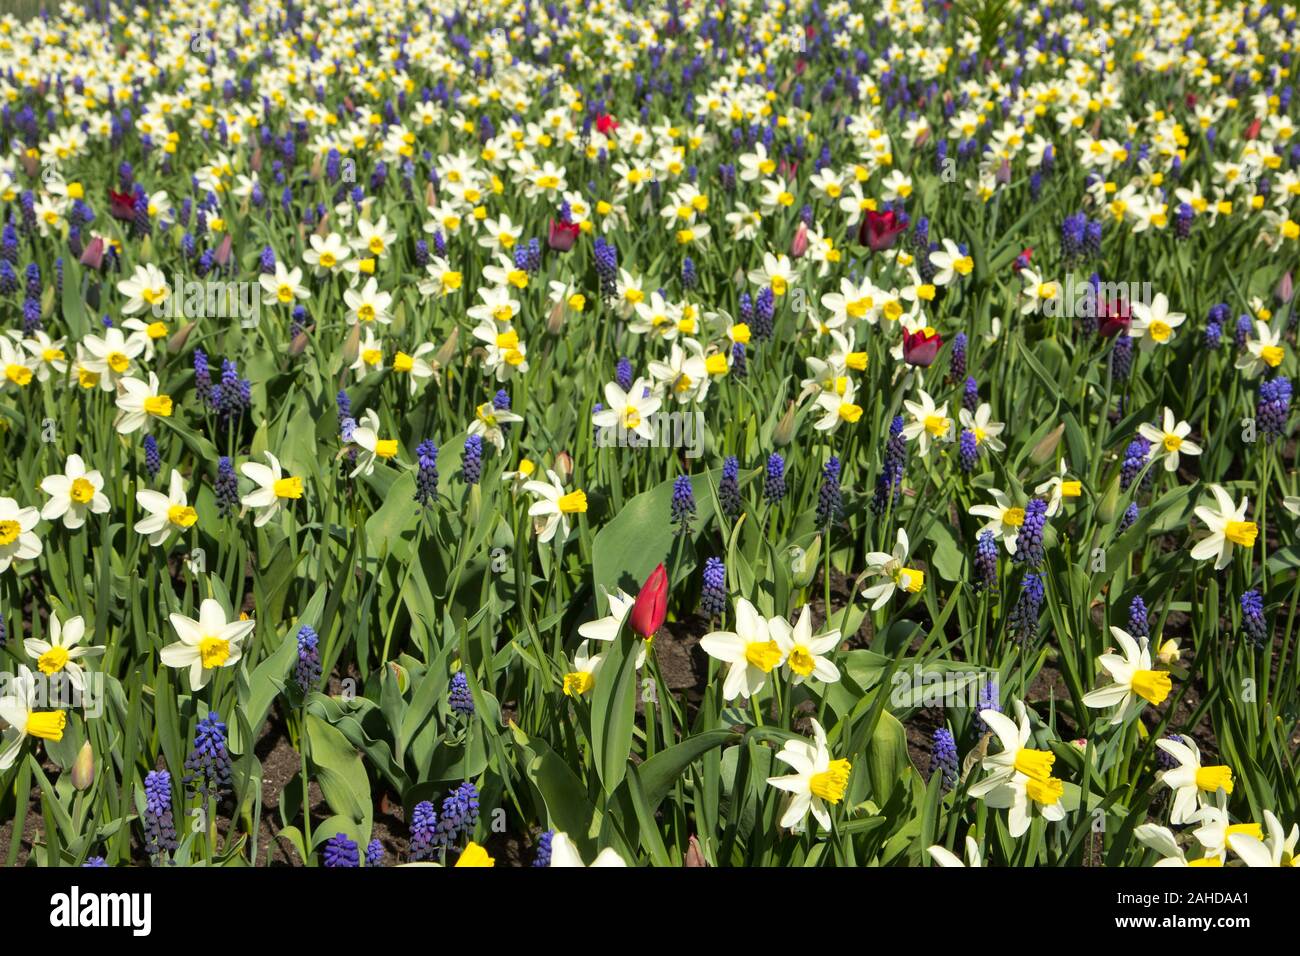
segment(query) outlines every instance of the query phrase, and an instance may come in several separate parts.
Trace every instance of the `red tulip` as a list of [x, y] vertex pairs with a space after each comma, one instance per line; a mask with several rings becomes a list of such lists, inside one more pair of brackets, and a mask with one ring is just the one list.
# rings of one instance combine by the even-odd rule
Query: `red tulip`
[[1104, 338], [1109, 338], [1121, 333], [1127, 333], [1131, 322], [1131, 311], [1129, 303], [1121, 297], [1108, 301], [1103, 301], [1098, 304], [1099, 334]]
[[933, 363], [942, 344], [942, 340], [938, 332], [929, 327], [913, 332], [904, 331], [903, 352], [905, 362], [910, 365], [928, 367]]
[[652, 638], [666, 618], [666, 607], [669, 587], [667, 573], [661, 562], [650, 575], [639, 592], [629, 616], [631, 627], [637, 634], [646, 639]]
[[558, 222], [551, 220], [548, 227], [548, 245], [551, 249], [563, 252], [569, 251], [575, 243], [580, 233], [580, 226], [576, 223]]
[[894, 210], [883, 212], [867, 211], [859, 232], [859, 241], [875, 252], [886, 250], [893, 246], [897, 236], [907, 228], [906, 223]]
[[129, 222], [134, 220], [134, 196], [129, 193], [118, 193], [109, 188], [109, 212], [114, 219]]
[[1246, 140], [1253, 140], [1259, 135], [1262, 125], [1262, 121], [1257, 116], [1249, 125], [1244, 135]]
[[618, 129], [620, 124], [611, 114], [601, 114], [596, 121], [596, 127], [599, 133], [607, 136], [610, 132]]

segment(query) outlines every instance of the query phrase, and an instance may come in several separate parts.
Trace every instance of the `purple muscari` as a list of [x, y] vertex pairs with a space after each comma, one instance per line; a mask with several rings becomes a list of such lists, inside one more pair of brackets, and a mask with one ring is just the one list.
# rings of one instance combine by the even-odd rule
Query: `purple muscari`
[[974, 432], [968, 429], [962, 429], [959, 438], [959, 451], [958, 458], [960, 467], [964, 473], [969, 474], [973, 472], [978, 461], [978, 443]]
[[945, 792], [953, 789], [958, 781], [959, 773], [958, 755], [954, 737], [948, 729], [940, 727], [935, 730], [932, 739], [931, 772], [941, 774], [941, 787]]
[[232, 360], [222, 360], [220, 384], [213, 389], [212, 404], [223, 422], [237, 421], [251, 404], [251, 382], [240, 377], [236, 363]]
[[1135, 638], [1150, 636], [1150, 632], [1148, 610], [1142, 597], [1139, 595], [1134, 597], [1129, 606], [1127, 628], [1128, 633]]
[[979, 690], [973, 723], [973, 728], [977, 737], [989, 732], [990, 728], [980, 716], [981, 711], [990, 710], [999, 713], [1003, 712], [1000, 702], [999, 691], [996, 677], [989, 677], [981, 686]]
[[82, 864], [82, 868], [106, 868], [108, 865], [104, 857], [98, 856], [93, 856], [86, 859], [86, 861]]
[[211, 797], [219, 798], [222, 794], [229, 791], [231, 782], [231, 762], [226, 743], [226, 726], [213, 711], [197, 724], [193, 748], [185, 763], [188, 774], [183, 780], [191, 790], [201, 796], [205, 802]]
[[841, 463], [837, 456], [831, 456], [823, 467], [823, 475], [818, 497], [816, 516], [818, 527], [825, 527], [836, 522], [842, 516], [843, 506], [840, 482]]
[[547, 830], [538, 838], [536, 857], [531, 865], [535, 868], [548, 868], [551, 864], [551, 853], [552, 841], [555, 830]]
[[1008, 617], [1008, 626], [1013, 637], [1019, 643], [1031, 642], [1036, 639], [1038, 631], [1038, 620], [1044, 596], [1043, 581], [1038, 573], [1028, 572], [1022, 582], [1020, 595]]
[[1063, 257], [1068, 260], [1079, 257], [1082, 252], [1085, 240], [1088, 221], [1086, 215], [1081, 212], [1066, 216], [1061, 225], [1061, 247]]
[[954, 382], [962, 380], [966, 375], [968, 338], [965, 332], [958, 332], [952, 340], [949, 359], [949, 380]]
[[1264, 606], [1262, 596], [1258, 590], [1251, 590], [1242, 594], [1240, 598], [1240, 605], [1242, 613], [1242, 627], [1248, 641], [1257, 649], [1265, 648], [1269, 637], [1267, 624], [1264, 618]]
[[996, 587], [998, 563], [998, 546], [992, 531], [985, 530], [980, 533], [977, 540], [976, 552], [974, 560], [975, 576], [972, 586], [978, 591], [990, 590]]
[[318, 634], [308, 625], [304, 624], [300, 627], [297, 637], [297, 660], [295, 668], [295, 681], [304, 694], [310, 691], [320, 678], [322, 671]]
[[143, 441], [143, 446], [146, 472], [151, 479], [157, 476], [161, 468], [161, 458], [156, 439], [153, 435], [146, 435]]
[[172, 806], [171, 778], [169, 773], [165, 770], [149, 772], [144, 780], [145, 810], [142, 820], [145, 840], [145, 851], [153, 860], [155, 864], [159, 863], [161, 856], [177, 849], [178, 843], [174, 822]]
[[41, 304], [39, 299], [30, 297], [24, 300], [22, 312], [24, 334], [31, 335], [43, 329], [43, 324], [41, 320]]
[[194, 371], [195, 393], [199, 400], [206, 405], [211, 405], [213, 386], [208, 358], [205, 352], [200, 348], [196, 348], [192, 357]]
[[17, 275], [11, 263], [6, 259], [0, 259], [0, 294], [7, 295], [11, 294], [17, 290], [19, 284]]
[[980, 400], [977, 380], [972, 376], [967, 376], [963, 389], [962, 404], [964, 408], [973, 413], [977, 410]]
[[739, 295], [738, 304], [738, 309], [740, 322], [749, 325], [753, 325], [754, 313], [753, 300], [748, 292], [743, 292]]
[[771, 287], [765, 287], [758, 295], [755, 302], [754, 311], [753, 334], [760, 341], [764, 341], [772, 336], [775, 312], [775, 297]]
[[615, 376], [615, 380], [619, 387], [625, 392], [631, 389], [633, 382], [633, 367], [631, 361], [625, 357], [620, 357], [616, 363]]
[[1126, 335], [1119, 335], [1115, 339], [1111, 348], [1109, 357], [1112, 377], [1117, 381], [1127, 380], [1132, 369], [1133, 339]]
[[671, 503], [671, 521], [676, 527], [676, 534], [686, 534], [690, 532], [690, 523], [697, 511], [690, 477], [686, 475], [678, 475], [674, 481]]
[[475, 712], [475, 706], [471, 690], [466, 676], [463, 671], [459, 671], [451, 678], [448, 699], [449, 707], [456, 713], [466, 716], [472, 716]]
[[358, 845], [345, 834], [340, 831], [326, 842], [323, 852], [323, 866], [331, 868], [354, 868], [360, 866], [360, 857]]
[[683, 259], [681, 270], [681, 284], [684, 289], [689, 290], [694, 289], [698, 282], [698, 276], [695, 264], [691, 257], [687, 256]]
[[1234, 331], [1234, 344], [1236, 348], [1240, 349], [1244, 348], [1248, 339], [1253, 331], [1254, 327], [1253, 321], [1249, 315], [1243, 314], [1238, 317]]
[[1193, 208], [1186, 202], [1179, 204], [1174, 216], [1174, 232], [1176, 239], [1185, 240], [1190, 237], [1194, 216]]
[[732, 344], [731, 350], [731, 372], [738, 378], [747, 378], [747, 362], [746, 349], [744, 343], [737, 341]]
[[1207, 323], [1204, 333], [1203, 342], [1204, 346], [1208, 349], [1217, 350], [1220, 346], [1222, 342], [1222, 326], [1220, 322], [1211, 319]]
[[269, 246], [265, 246], [260, 253], [259, 262], [259, 268], [261, 273], [267, 275], [274, 275], [276, 271], [276, 257], [273, 249]]
[[228, 517], [238, 509], [239, 503], [238, 481], [234, 468], [232, 459], [228, 456], [220, 456], [218, 463], [217, 473], [214, 485], [214, 490], [219, 516]]
[[1139, 514], [1139, 509], [1136, 502], [1131, 502], [1126, 509], [1121, 518], [1118, 528], [1119, 533], [1123, 533], [1129, 529], [1137, 519]]
[[1146, 463], [1151, 450], [1151, 443], [1146, 439], [1140, 436], [1136, 436], [1126, 449], [1122, 463], [1120, 479], [1122, 490], [1127, 490], [1141, 472]]
[[[1159, 769], [1164, 770], [1171, 770], [1178, 766], [1177, 760], [1171, 755], [1161, 748], [1157, 748], [1156, 757]], [[1175, 743], [1185, 744], [1186, 740], [1181, 734], [1166, 734], [1165, 739]]]
[[770, 504], [777, 504], [783, 499], [786, 493], [785, 468], [785, 461], [779, 453], [773, 452], [767, 460], [764, 484], [764, 497]]
[[593, 253], [602, 296], [610, 300], [617, 292], [618, 268], [618, 256], [616, 248], [607, 242], [601, 237], [597, 237], [593, 245]]
[[462, 475], [465, 482], [470, 485], [477, 485], [481, 479], [482, 469], [482, 452], [483, 448], [481, 435], [469, 435], [465, 441], [462, 468]]
[[428, 860], [434, 853], [437, 834], [437, 814], [432, 803], [426, 800], [416, 804], [412, 811], [410, 827], [409, 853], [412, 861]]
[[1017, 536], [1016, 549], [1012, 556], [1014, 562], [1026, 564], [1032, 569], [1041, 566], [1045, 556], [1043, 542], [1044, 532], [1047, 521], [1047, 502], [1040, 498], [1033, 498], [1027, 503], [1024, 514], [1024, 520]]
[[720, 618], [726, 611], [726, 574], [724, 562], [718, 557], [709, 557], [706, 561], [702, 572], [703, 584], [699, 604], [699, 611], [706, 618]]
[[434, 441], [427, 439], [420, 442], [416, 448], [417, 467], [415, 501], [422, 505], [426, 506], [436, 499], [439, 476], [437, 466], [438, 448]]
[[414, 251], [414, 262], [417, 268], [423, 268], [429, 263], [430, 257], [428, 244], [424, 239], [420, 239], [415, 242]]
[[366, 867], [382, 867], [385, 856], [385, 850], [382, 841], [377, 838], [371, 840], [367, 846], [364, 859]]
[[1289, 377], [1279, 375], [1261, 384], [1258, 393], [1257, 416], [1260, 431], [1269, 443], [1285, 435], [1292, 394], [1292, 386]]
[[479, 818], [479, 794], [477, 788], [467, 781], [463, 783], [443, 800], [440, 814], [433, 839], [435, 845], [445, 848], [449, 847], [462, 837], [470, 835]]
[[889, 431], [890, 436], [886, 444], [882, 469], [878, 477], [874, 496], [871, 505], [873, 513], [880, 516], [890, 507], [897, 504], [902, 492], [902, 483], [906, 465], [906, 441], [902, 434], [904, 419], [899, 415], [892, 420]]
[[352, 431], [355, 427], [355, 420], [352, 415], [350, 398], [344, 390], [340, 390], [336, 397], [337, 416], [342, 440], [346, 442], [351, 441]]
[[740, 514], [742, 507], [742, 503], [738, 480], [738, 473], [739, 465], [737, 456], [730, 456], [725, 458], [718, 489], [719, 500], [725, 514], [729, 517], [734, 517]]

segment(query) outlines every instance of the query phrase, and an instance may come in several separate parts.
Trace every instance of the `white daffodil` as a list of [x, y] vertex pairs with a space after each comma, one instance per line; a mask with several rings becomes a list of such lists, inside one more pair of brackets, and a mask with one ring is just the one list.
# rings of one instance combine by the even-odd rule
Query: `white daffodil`
[[14, 560], [30, 560], [40, 555], [43, 548], [42, 540], [33, 532], [40, 519], [40, 513], [33, 507], [21, 508], [14, 499], [0, 496], [0, 572], [8, 570]]
[[1194, 816], [1194, 821], [1200, 825], [1192, 834], [1204, 849], [1203, 857], [1225, 861], [1229, 850], [1228, 837], [1237, 834], [1249, 835], [1263, 840], [1263, 828], [1257, 823], [1241, 823], [1233, 824], [1227, 809], [1227, 795], [1220, 791], [1214, 803], [1203, 806]]
[[942, 846], [936, 845], [928, 847], [927, 851], [935, 862], [941, 867], [956, 868], [968, 867], [975, 868], [980, 868], [982, 864], [978, 843], [974, 838], [968, 835], [965, 840], [965, 850], [967, 862], [965, 863], [953, 853]]
[[604, 659], [603, 654], [590, 654], [590, 641], [584, 640], [576, 648], [574, 656], [574, 669], [563, 676], [563, 693], [567, 696], [579, 698], [592, 691], [600, 667]]
[[902, 403], [911, 417], [911, 421], [904, 425], [902, 434], [908, 441], [917, 440], [919, 453], [923, 456], [927, 455], [932, 441], [943, 440], [951, 435], [953, 424], [947, 413], [947, 403], [937, 407], [929, 394], [923, 390], [918, 390], [918, 402], [906, 401]]
[[723, 698], [729, 702], [739, 696], [747, 699], [755, 695], [764, 687], [769, 675], [784, 662], [784, 655], [779, 644], [771, 635], [768, 622], [747, 599], [741, 598], [736, 601], [736, 632], [711, 632], [701, 639], [700, 646], [709, 656], [729, 665], [723, 688]]
[[521, 341], [516, 330], [509, 327], [502, 329], [492, 320], [483, 320], [472, 331], [474, 337], [485, 343], [484, 349], [485, 353], [484, 366], [486, 370], [493, 373], [498, 381], [504, 381], [513, 373], [524, 373], [528, 371], [527, 352], [525, 343]]
[[[551, 838], [550, 867], [587, 867], [580, 855], [576, 846], [564, 832], [556, 831]], [[613, 847], [608, 847], [600, 851], [589, 867], [593, 868], [602, 867], [627, 867], [628, 865]]]
[[1037, 313], [1043, 310], [1046, 304], [1056, 299], [1060, 294], [1060, 288], [1059, 283], [1045, 279], [1032, 269], [1027, 268], [1020, 270], [1020, 276], [1025, 284], [1021, 291], [1022, 301], [1020, 309], [1021, 314]]
[[0, 379], [0, 384], [6, 389], [13, 387], [20, 390], [29, 386], [36, 374], [34, 368], [37, 363], [27, 354], [20, 344], [7, 336], [0, 336], [0, 368], [3, 372], [3, 379]]
[[899, 528], [896, 537], [896, 543], [892, 554], [881, 552], [871, 552], [866, 555], [867, 573], [872, 576], [883, 577], [883, 581], [864, 590], [861, 595], [867, 600], [872, 601], [871, 610], [879, 610], [891, 599], [897, 589], [916, 594], [924, 588], [924, 572], [905, 566], [910, 547], [909, 539], [904, 529]]
[[345, 303], [348, 307], [346, 317], [349, 324], [370, 323], [388, 324], [392, 321], [389, 309], [392, 303], [392, 294], [379, 290], [377, 281], [372, 275], [360, 289], [346, 289], [343, 295]]
[[499, 450], [504, 450], [505, 439], [503, 426], [523, 421], [523, 418], [509, 409], [500, 409], [491, 401], [480, 404], [475, 411], [475, 418], [468, 427], [467, 434], [480, 436]]
[[991, 421], [991, 406], [987, 403], [981, 403], [973, 414], [966, 407], [959, 410], [959, 420], [963, 428], [974, 435], [978, 451], [986, 448], [999, 453], [1005, 450], [1005, 446], [999, 437], [1005, 428], [1005, 423]]
[[838, 628], [813, 637], [809, 606], [805, 605], [793, 627], [783, 616], [771, 617], [768, 622], [769, 635], [776, 643], [792, 676], [792, 685], [799, 685], [811, 677], [827, 683], [837, 682], [841, 676], [838, 667], [824, 656], [839, 645], [841, 638]]
[[137, 265], [132, 276], [117, 283], [116, 287], [118, 292], [127, 297], [128, 301], [121, 311], [125, 315], [133, 315], [148, 308], [155, 308], [163, 304], [171, 292], [164, 273], [156, 266], [151, 264]]
[[[636, 598], [620, 589], [613, 593], [604, 591], [609, 607], [609, 614], [600, 619], [582, 624], [578, 629], [579, 635], [587, 639], [608, 642], [615, 641], [621, 632], [625, 621], [635, 603]], [[644, 664], [646, 656], [646, 642], [642, 640], [638, 653], [636, 666], [639, 670]]]
[[156, 547], [164, 544], [173, 532], [181, 532], [194, 526], [198, 519], [197, 511], [188, 504], [184, 479], [179, 471], [172, 470], [169, 481], [169, 491], [166, 495], [148, 488], [136, 491], [136, 502], [146, 514], [134, 527], [136, 533], [148, 536], [150, 545]]
[[201, 602], [198, 621], [177, 613], [169, 614], [169, 619], [179, 638], [178, 642], [162, 647], [159, 658], [167, 666], [175, 668], [188, 668], [191, 689], [196, 692], [209, 682], [214, 668], [234, 666], [243, 654], [239, 643], [253, 631], [256, 622], [252, 619], [228, 621], [220, 603], [210, 598]]
[[395, 374], [407, 376], [410, 396], [416, 396], [431, 377], [440, 382], [435, 362], [431, 363], [426, 357], [429, 353], [434, 352], [436, 348], [433, 343], [426, 342], [418, 346], [413, 353], [409, 354], [399, 350], [394, 356], [391, 368]]
[[603, 430], [616, 430], [624, 434], [634, 434], [646, 442], [653, 441], [655, 434], [654, 425], [651, 417], [660, 409], [661, 401], [651, 390], [649, 381], [638, 377], [626, 393], [616, 382], [605, 383], [604, 394], [607, 404], [601, 410], [594, 413], [592, 419], [595, 426]]
[[768, 777], [768, 784], [789, 794], [785, 802], [779, 822], [780, 827], [802, 830], [809, 811], [821, 826], [828, 831], [832, 828], [829, 807], [840, 803], [845, 796], [852, 767], [848, 759], [832, 759], [823, 727], [816, 719], [811, 721], [814, 737], [812, 743], [805, 740], [788, 740], [775, 757], [795, 770], [792, 775]]
[[304, 300], [310, 298], [310, 291], [302, 284], [303, 272], [299, 266], [287, 271], [283, 263], [277, 261], [274, 275], [261, 274], [258, 280], [263, 290], [263, 297], [262, 301], [264, 305], [291, 305], [297, 300]]
[[1170, 820], [1175, 826], [1195, 822], [1197, 810], [1208, 804], [1208, 798], [1221, 790], [1231, 796], [1234, 784], [1232, 770], [1225, 765], [1201, 766], [1199, 750], [1192, 739], [1184, 735], [1177, 740], [1161, 739], [1156, 741], [1158, 747], [1175, 759], [1177, 767], [1159, 773], [1156, 777], [1170, 787], [1174, 794]]
[[663, 384], [667, 395], [672, 397], [678, 404], [684, 404], [693, 400], [702, 402], [710, 385], [707, 362], [701, 344], [692, 338], [672, 343], [669, 362], [650, 361], [647, 368], [653, 380]]
[[288, 501], [303, 498], [303, 483], [301, 478], [296, 476], [284, 477], [280, 462], [268, 449], [265, 454], [270, 466], [254, 462], [245, 463], [240, 467], [241, 472], [258, 486], [255, 491], [241, 497], [241, 504], [257, 511], [253, 526], [261, 527], [268, 523]]
[[990, 488], [989, 492], [994, 498], [994, 504], [975, 505], [968, 510], [971, 515], [989, 519], [979, 532], [989, 531], [1002, 540], [1009, 554], [1015, 553], [1019, 533], [1025, 518], [1025, 509], [1013, 504], [1010, 498], [1000, 489]]
[[562, 529], [566, 538], [569, 533], [569, 516], [587, 512], [587, 497], [581, 489], [566, 493], [560, 477], [552, 470], [547, 469], [548, 482], [537, 480], [529, 481], [524, 484], [524, 489], [539, 499], [530, 506], [528, 513], [534, 520], [534, 529], [540, 543], [547, 543], [555, 536], [557, 529]]
[[1135, 828], [1134, 835], [1142, 844], [1156, 851], [1162, 857], [1153, 865], [1157, 867], [1211, 867], [1222, 866], [1222, 860], [1215, 856], [1208, 856], [1191, 860], [1187, 859], [1183, 848], [1179, 846], [1172, 832], [1166, 827], [1154, 824], [1144, 824]]
[[352, 440], [361, 450], [357, 457], [357, 464], [350, 477], [361, 475], [369, 476], [373, 472], [377, 460], [390, 461], [398, 454], [398, 441], [394, 439], [381, 439], [379, 435], [380, 423], [377, 413], [372, 409], [367, 409], [352, 432]]
[[107, 513], [110, 509], [109, 499], [102, 491], [104, 482], [99, 470], [87, 471], [81, 456], [72, 453], [66, 460], [64, 473], [46, 476], [40, 483], [40, 490], [51, 497], [41, 509], [40, 516], [47, 521], [62, 521], [67, 529], [74, 530], [84, 526], [88, 515]]
[[1090, 692], [1082, 698], [1086, 706], [1094, 708], [1115, 707], [1110, 720], [1111, 725], [1121, 724], [1140, 711], [1147, 702], [1159, 706], [1168, 696], [1172, 688], [1169, 672], [1152, 670], [1152, 656], [1146, 637], [1136, 640], [1125, 630], [1113, 625], [1109, 630], [1123, 651], [1123, 656], [1109, 653], [1100, 656], [1097, 661], [1112, 677], [1113, 683]]
[[1140, 425], [1138, 429], [1140, 435], [1152, 444], [1153, 457], [1163, 456], [1165, 471], [1174, 472], [1179, 468], [1180, 454], [1199, 456], [1203, 450], [1198, 445], [1185, 439], [1191, 431], [1191, 425], [1184, 421], [1177, 421], [1171, 409], [1166, 406], [1163, 411], [1163, 424], [1161, 428], [1145, 422]]
[[1254, 378], [1269, 369], [1276, 369], [1282, 362], [1285, 356], [1281, 330], [1274, 332], [1266, 321], [1256, 320], [1254, 324], [1255, 334], [1245, 342], [1246, 351], [1236, 360], [1235, 367], [1243, 372], [1243, 376], [1248, 379]]
[[56, 742], [61, 742], [66, 724], [66, 713], [63, 709], [38, 712], [34, 709], [38, 704], [34, 676], [27, 666], [19, 664], [17, 676], [9, 683], [10, 693], [0, 699], [0, 718], [10, 726], [4, 733], [4, 745], [0, 753], [0, 771], [8, 770], [18, 757], [24, 740], [29, 736]]
[[388, 228], [387, 216], [381, 215], [376, 223], [372, 224], [364, 220], [359, 220], [357, 224], [358, 236], [351, 240], [352, 247], [358, 253], [381, 260], [386, 257], [389, 249], [397, 238], [397, 232]]
[[820, 391], [816, 399], [816, 404], [826, 412], [814, 425], [815, 430], [832, 433], [843, 423], [853, 424], [859, 421], [863, 413], [862, 407], [854, 402], [855, 394], [855, 387], [851, 378], [843, 376], [837, 377], [833, 389]]
[[1270, 810], [1263, 810], [1267, 838], [1248, 832], [1228, 832], [1227, 837], [1228, 846], [1250, 867], [1300, 867], [1300, 860], [1296, 853], [1296, 846], [1300, 839], [1300, 826], [1293, 824], [1289, 832], [1284, 832], [1282, 824]]
[[150, 371], [147, 381], [134, 378], [124, 378], [119, 383], [116, 405], [119, 411], [115, 421], [115, 429], [120, 434], [130, 434], [143, 428], [146, 433], [150, 431], [152, 419], [170, 417], [173, 411], [173, 402], [170, 396], [160, 393], [160, 385], [156, 374]]
[[112, 327], [105, 330], [102, 336], [87, 335], [80, 344], [87, 354], [82, 364], [85, 370], [97, 376], [100, 388], [105, 391], [116, 391], [120, 381], [130, 374], [134, 359], [143, 351], [143, 343], [134, 337], [128, 339], [120, 328]]
[[930, 261], [936, 270], [932, 283], [937, 286], [945, 286], [953, 282], [956, 277], [969, 275], [973, 271], [974, 261], [972, 257], [964, 253], [952, 239], [944, 238], [941, 249], [930, 252]]
[[1234, 504], [1230, 495], [1220, 485], [1212, 484], [1209, 489], [1216, 500], [1217, 509], [1202, 505], [1195, 507], [1194, 514], [1209, 528], [1210, 534], [1198, 541], [1191, 550], [1192, 558], [1199, 561], [1215, 558], [1215, 570], [1221, 570], [1230, 565], [1234, 546], [1253, 549], [1258, 533], [1258, 527], [1256, 523], [1245, 520], [1250, 498], [1244, 497], [1240, 505]]
[[1150, 305], [1140, 302], [1131, 303], [1132, 321], [1128, 331], [1128, 335], [1139, 340], [1139, 346], [1144, 350], [1150, 350], [1159, 345], [1168, 344], [1174, 338], [1174, 332], [1185, 320], [1185, 314], [1169, 312], [1169, 302], [1164, 293], [1157, 293]]
[[[36, 361], [34, 372], [38, 381], [44, 382], [50, 379], [52, 373], [57, 375], [60, 382], [67, 369], [67, 355], [65, 351], [66, 339], [62, 338], [55, 340], [42, 330], [35, 330], [30, 336], [21, 340], [21, 345]], [[17, 338], [19, 334], [15, 331], [10, 333]], [[8, 372], [6, 365], [6, 379]]]
[[85, 635], [85, 623], [83, 617], [77, 615], [62, 623], [55, 612], [50, 612], [47, 639], [27, 638], [23, 643], [27, 654], [37, 662], [37, 668], [48, 677], [66, 671], [70, 683], [79, 692], [84, 691], [84, 673], [77, 659], [101, 655], [106, 651], [103, 647], [85, 647], [79, 646]]
[[1030, 736], [1028, 716], [1022, 702], [1016, 701], [1019, 724], [1014, 723], [1005, 715], [990, 709], [982, 711], [980, 716], [994, 731], [1003, 747], [1001, 753], [983, 758], [983, 764], [992, 769], [989, 775], [968, 790], [972, 797], [983, 799], [989, 808], [1008, 808], [1008, 831], [1016, 839], [1027, 831], [1036, 815], [1052, 823], [1064, 819], [1065, 811], [1060, 802], [1064, 792], [1064, 782], [1050, 775], [1055, 756], [1051, 752], [1024, 747]]
[[351, 250], [347, 247], [339, 234], [332, 232], [324, 237], [314, 233], [309, 237], [310, 249], [303, 253], [304, 261], [315, 268], [317, 274], [329, 274], [341, 267], [351, 254]]
[[1061, 459], [1058, 468], [1058, 474], [1035, 487], [1035, 495], [1040, 496], [1046, 495], [1048, 499], [1048, 506], [1045, 515], [1050, 518], [1059, 513], [1065, 498], [1078, 498], [1082, 492], [1081, 482], [1074, 480], [1065, 480], [1069, 469], [1067, 460]]

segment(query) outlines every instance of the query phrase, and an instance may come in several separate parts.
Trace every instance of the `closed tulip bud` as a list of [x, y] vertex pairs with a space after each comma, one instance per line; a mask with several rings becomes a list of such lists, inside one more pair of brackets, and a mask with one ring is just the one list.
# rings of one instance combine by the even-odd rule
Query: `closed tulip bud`
[[297, 333], [291, 342], [289, 354], [296, 357], [304, 351], [308, 344], [309, 340], [306, 330]]
[[395, 661], [389, 661], [387, 665], [389, 671], [389, 675], [395, 680], [398, 692], [404, 694], [410, 685], [410, 678], [409, 673], [405, 667]]
[[350, 365], [355, 362], [359, 353], [360, 345], [360, 323], [352, 326], [343, 346], [343, 355], [345, 364]]
[[260, 172], [263, 166], [262, 151], [259, 145], [253, 152], [250, 162], [250, 167], [253, 172]]
[[85, 247], [79, 260], [80, 264], [96, 270], [102, 267], [105, 249], [104, 240], [96, 235]]
[[1003, 185], [1008, 184], [1011, 180], [1011, 169], [1008, 159], [1003, 159], [995, 175], [995, 181], [999, 184]]
[[562, 299], [555, 302], [548, 315], [546, 327], [549, 334], [558, 335], [561, 331], [564, 325], [565, 314], [567, 309], [567, 303]]
[[1035, 445], [1030, 454], [1031, 461], [1037, 465], [1044, 465], [1053, 459], [1064, 433], [1065, 427], [1063, 422]]
[[222, 267], [226, 266], [231, 257], [233, 241], [232, 235], [227, 233], [223, 238], [219, 246], [214, 255], [214, 259], [217, 265]]
[[1117, 474], [1110, 483], [1106, 491], [1101, 498], [1098, 505], [1098, 519], [1104, 523], [1108, 523], [1114, 520], [1117, 514], [1117, 508], [1120, 492], [1120, 478]]
[[773, 432], [772, 441], [778, 447], [784, 447], [791, 442], [795, 432], [795, 412], [796, 406], [795, 402], [791, 400], [785, 413], [777, 424]]
[[709, 865], [703, 854], [698, 840], [695, 835], [691, 835], [689, 839], [688, 851], [684, 859], [684, 866], [690, 868], [707, 868]]
[[1277, 297], [1280, 304], [1285, 305], [1289, 303], [1293, 297], [1294, 291], [1292, 273], [1288, 270], [1279, 281], [1276, 292]]
[[791, 570], [794, 585], [799, 588], [804, 588], [809, 586], [816, 574], [821, 546], [821, 536], [817, 535], [808, 550], [795, 548], [792, 555]]
[[439, 349], [435, 356], [435, 367], [440, 368], [446, 368], [455, 355], [459, 334], [459, 327], [454, 327], [445, 343]]
[[169, 352], [173, 354], [180, 352], [185, 346], [196, 325], [195, 321], [189, 321], [180, 328], [169, 338], [167, 347]]
[[650, 575], [639, 592], [629, 616], [629, 622], [634, 632], [644, 639], [651, 639], [662, 625], [665, 619], [669, 586], [668, 579], [664, 566], [661, 562]]
[[573, 474], [574, 466], [572, 456], [566, 451], [561, 451], [556, 457], [554, 464], [554, 469], [564, 482], [567, 482]]
[[95, 767], [94, 752], [90, 742], [86, 741], [82, 746], [76, 758], [71, 771], [71, 778], [74, 788], [79, 791], [85, 791], [93, 784], [95, 775]]
[[790, 256], [796, 259], [801, 257], [807, 252], [809, 244], [807, 224], [800, 222], [796, 230], [791, 243], [790, 252]]

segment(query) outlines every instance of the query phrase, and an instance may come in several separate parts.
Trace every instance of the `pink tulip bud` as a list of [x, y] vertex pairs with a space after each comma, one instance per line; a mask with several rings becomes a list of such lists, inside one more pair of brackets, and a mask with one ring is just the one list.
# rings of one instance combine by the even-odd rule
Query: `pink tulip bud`
[[809, 244], [807, 227], [805, 223], [800, 222], [796, 230], [791, 243], [790, 252], [790, 256], [796, 259], [801, 257], [807, 252]]
[[80, 264], [96, 270], [102, 268], [104, 253], [104, 240], [96, 235], [86, 246], [79, 260]]

